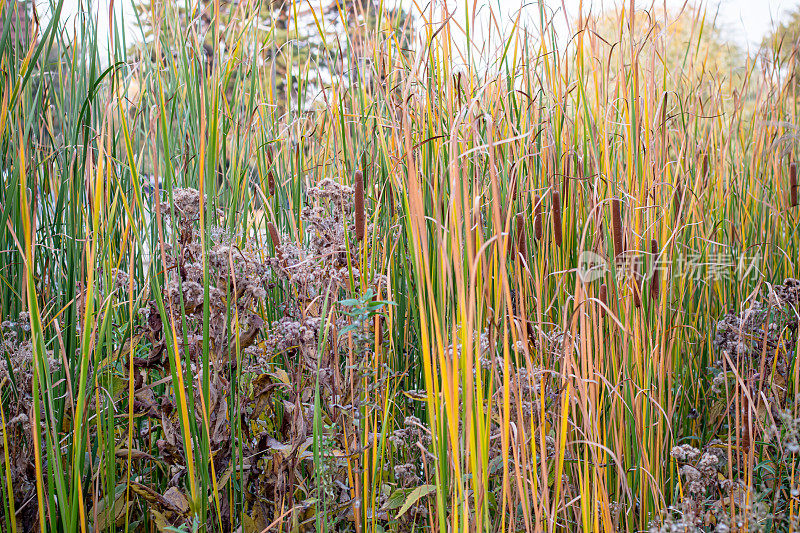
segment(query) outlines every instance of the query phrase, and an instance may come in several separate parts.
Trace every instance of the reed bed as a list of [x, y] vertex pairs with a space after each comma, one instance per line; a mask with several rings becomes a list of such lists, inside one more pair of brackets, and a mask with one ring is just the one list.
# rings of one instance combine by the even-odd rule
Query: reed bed
[[[140, 10], [136, 36], [114, 17], [109, 44], [100, 41], [91, 15], [64, 22], [61, 1], [50, 4], [50, 17], [24, 18], [20, 1], [0, 0], [0, 210], [0, 299], [2, 354], [0, 361], [0, 523], [3, 531], [437, 531], [790, 531], [798, 529], [800, 435], [798, 343], [798, 223], [795, 133], [798, 109], [792, 59], [776, 53], [724, 63], [711, 53], [714, 28], [703, 9], [590, 12], [587, 6], [560, 36], [545, 2], [534, 2], [501, 33], [502, 13], [489, 14], [490, 32], [467, 4], [466, 25], [439, 3], [408, 13], [375, 3], [342, 4], [326, 15], [314, 5], [218, 1], [189, 6], [153, 1]], [[587, 256], [602, 266], [583, 276]], [[299, 20], [313, 12], [311, 30], [301, 30]]]

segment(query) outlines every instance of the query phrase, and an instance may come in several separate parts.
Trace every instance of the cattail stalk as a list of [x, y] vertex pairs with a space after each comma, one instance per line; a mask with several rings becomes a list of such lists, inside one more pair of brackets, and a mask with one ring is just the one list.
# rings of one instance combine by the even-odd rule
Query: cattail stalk
[[276, 252], [277, 257], [281, 260], [282, 255], [279, 249], [281, 243], [279, 234], [274, 224], [270, 220], [267, 227], [273, 246]]
[[633, 267], [632, 283], [633, 295], [633, 303], [636, 308], [640, 308], [642, 304], [641, 295], [642, 291], [643, 281], [639, 268], [638, 264], [634, 264]]
[[673, 196], [673, 207], [676, 218], [679, 215], [681, 207], [683, 196], [683, 190], [681, 184], [677, 182]]
[[277, 229], [271, 220], [268, 224], [268, 229], [273, 246], [276, 250], [280, 244], [280, 238]]
[[270, 171], [269, 169], [267, 178], [268, 186], [269, 193], [271, 197], [274, 196], [275, 190], [275, 178], [274, 173], [271, 169]]
[[[603, 283], [600, 287], [599, 292], [599, 299], [602, 304], [607, 307], [607, 285]], [[605, 311], [604, 307], [601, 306], [600, 309], [601, 313], [604, 313]]]
[[562, 221], [561, 210], [560, 195], [558, 191], [553, 191], [552, 196], [552, 219], [554, 235], [554, 239], [556, 246], [561, 247], [562, 245]]
[[516, 250], [519, 255], [523, 258], [527, 257], [527, 244], [525, 228], [525, 222], [524, 217], [522, 213], [518, 213], [516, 216]]
[[534, 199], [534, 232], [536, 240], [541, 240], [543, 236], [542, 220], [541, 213], [541, 198], [537, 195]]
[[794, 207], [798, 205], [798, 192], [797, 171], [797, 167], [796, 163], [790, 163], [790, 181], [789, 185], [790, 187], [790, 206]]
[[[381, 315], [376, 313], [374, 320], [375, 345], [379, 347], [383, 345], [383, 337]], [[379, 292], [376, 292], [373, 297], [373, 302], [375, 303], [379, 301]]]
[[650, 290], [650, 296], [653, 301], [657, 300], [659, 296], [660, 284], [660, 280], [659, 271], [656, 263], [658, 255], [658, 244], [656, 240], [652, 238], [651, 243], [652, 264], [653, 266]]
[[621, 213], [621, 201], [616, 198], [612, 200], [612, 225], [615, 257], [618, 256], [624, 252], [623, 233]]
[[269, 193], [271, 197], [274, 196], [275, 190], [275, 178], [274, 173], [271, 167], [274, 161], [275, 150], [273, 145], [268, 145], [266, 149], [267, 168], [269, 169], [267, 175], [267, 181]]
[[506, 199], [506, 204], [509, 210], [513, 208], [515, 204], [517, 196], [517, 179], [516, 174], [511, 180], [509, 187], [508, 192]]
[[364, 185], [362, 172], [359, 169], [355, 174], [355, 230], [358, 241], [363, 241], [365, 234], [365, 218], [364, 195]]

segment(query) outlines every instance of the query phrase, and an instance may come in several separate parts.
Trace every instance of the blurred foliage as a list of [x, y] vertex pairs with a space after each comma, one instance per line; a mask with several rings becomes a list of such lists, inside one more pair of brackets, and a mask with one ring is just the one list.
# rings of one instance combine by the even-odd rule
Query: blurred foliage
[[[622, 11], [605, 11], [590, 18], [588, 27], [611, 46], [615, 45], [614, 54], [630, 55], [632, 49], [637, 53], [654, 53], [661, 59], [664, 75], [673, 78], [678, 77], [685, 83], [695, 83], [707, 77], [716, 78], [718, 74], [743, 73], [746, 55], [742, 49], [728, 39], [721, 28], [708, 18], [709, 14], [704, 7], [687, 3], [679, 9], [656, 9], [652, 11], [637, 11], [634, 18]], [[652, 43], [654, 47], [647, 49], [648, 43]]]
[[797, 60], [795, 49], [800, 42], [800, 6], [796, 6], [793, 10], [788, 13], [783, 17], [781, 22], [768, 34], [762, 39], [762, 47], [767, 51], [777, 54], [783, 59], [790, 59], [794, 65]]
[[[314, 95], [301, 93], [304, 89], [297, 85], [307, 69], [319, 70], [323, 81], [351, 69], [350, 56], [343, 53], [343, 49], [369, 50], [368, 42], [375, 33], [385, 30], [388, 26], [378, 28], [378, 20], [393, 20], [391, 28], [401, 47], [408, 47], [413, 20], [402, 8], [387, 9], [375, 0], [353, 0], [320, 2], [319, 6], [281, 1], [222, 0], [218, 2], [200, 0], [190, 9], [178, 2], [166, 2], [162, 0], [145, 0], [134, 5], [146, 44], [144, 48], [154, 62], [159, 49], [177, 53], [187, 38], [200, 45], [203, 51], [202, 61], [208, 73], [216, 61], [225, 67], [228, 83], [227, 92], [231, 92], [230, 84], [236, 83], [236, 73], [245, 70], [249, 62], [270, 66], [274, 97], [279, 106], [289, 105], [288, 98], [293, 95], [299, 103]], [[348, 47], [342, 39], [350, 41]]]

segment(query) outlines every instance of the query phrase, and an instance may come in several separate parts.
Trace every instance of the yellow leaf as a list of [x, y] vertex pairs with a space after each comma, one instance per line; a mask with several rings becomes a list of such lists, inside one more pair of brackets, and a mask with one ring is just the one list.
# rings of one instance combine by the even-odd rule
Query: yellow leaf
[[107, 508], [108, 502], [108, 497], [105, 498], [98, 502], [98, 517], [97, 528], [100, 531], [110, 528], [113, 523], [119, 526], [123, 525], [126, 512], [134, 502], [128, 501], [126, 506], [125, 499], [125, 491], [120, 491], [114, 500], [111, 508]]
[[290, 378], [288, 374], [283, 368], [277, 368], [271, 373], [283, 383], [287, 385], [291, 384]]
[[158, 511], [154, 509], [150, 509], [151, 517], [157, 528], [161, 532], [166, 532], [168, 527], [171, 527], [171, 525], [163, 514]]
[[170, 487], [167, 491], [163, 496], [168, 502], [182, 513], [185, 514], [189, 511], [189, 505], [188, 501], [184, 495], [180, 490], [175, 487]]

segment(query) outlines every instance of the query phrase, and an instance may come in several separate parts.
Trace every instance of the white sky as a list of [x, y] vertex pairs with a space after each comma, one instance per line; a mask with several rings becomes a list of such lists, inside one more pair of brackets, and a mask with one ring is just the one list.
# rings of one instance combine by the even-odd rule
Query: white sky
[[[742, 47], [754, 50], [775, 20], [780, 20], [781, 15], [785, 15], [786, 11], [800, 4], [800, 0], [706, 0], [709, 16], [717, 15], [718, 26], [722, 27], [731, 40]], [[537, 0], [475, 0], [477, 5], [492, 6], [496, 12], [508, 20], [512, 18], [520, 8], [534, 16], [537, 11]], [[570, 19], [576, 18], [581, 0], [545, 0], [548, 8], [559, 11], [556, 20], [563, 24], [564, 19], [563, 10], [565, 7], [567, 15]], [[98, 26], [99, 36], [106, 37], [108, 33], [108, 11], [111, 0], [93, 0], [94, 13], [98, 14]], [[618, 6], [623, 2], [626, 6], [629, 0], [582, 0], [585, 12], [591, 4], [593, 11]], [[86, 5], [86, 0], [64, 0], [64, 15], [72, 15], [77, 13], [80, 5]], [[131, 0], [114, 0], [117, 11], [121, 5], [129, 24], [132, 22]], [[663, 8], [665, 1], [668, 8], [677, 8], [683, 4], [683, 0], [655, 0], [656, 9]], [[448, 5], [463, 11], [465, 0], [448, 0]], [[654, 4], [652, 0], [636, 0], [635, 4], [639, 8], [648, 8]], [[426, 4], [426, 0], [397, 0], [409, 6]], [[36, 0], [38, 5], [48, 6], [49, 0]], [[310, 0], [313, 5], [319, 4], [320, 0]], [[40, 7], [40, 13], [47, 10]], [[187, 0], [174, 0], [182, 3]], [[302, 1], [305, 6], [309, 0]], [[467, 0], [471, 6], [473, 0]]]

